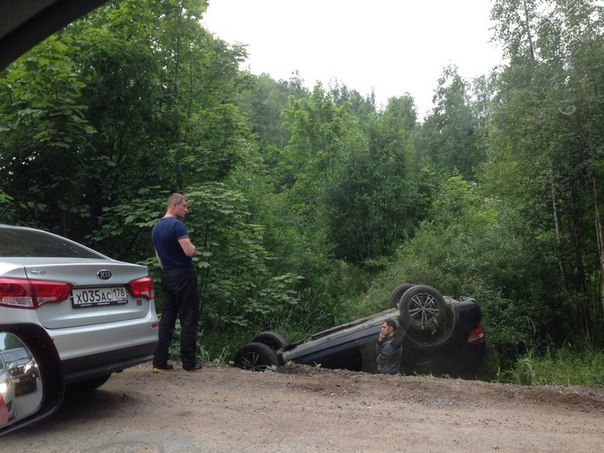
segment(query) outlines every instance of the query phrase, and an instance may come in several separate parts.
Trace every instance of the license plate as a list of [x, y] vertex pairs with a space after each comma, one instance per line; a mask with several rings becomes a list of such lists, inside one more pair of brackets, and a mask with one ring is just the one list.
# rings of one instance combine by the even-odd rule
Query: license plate
[[99, 288], [77, 289], [73, 289], [71, 297], [73, 306], [77, 308], [96, 306], [124, 304], [128, 303], [128, 293], [124, 287], [111, 287], [107, 288]]

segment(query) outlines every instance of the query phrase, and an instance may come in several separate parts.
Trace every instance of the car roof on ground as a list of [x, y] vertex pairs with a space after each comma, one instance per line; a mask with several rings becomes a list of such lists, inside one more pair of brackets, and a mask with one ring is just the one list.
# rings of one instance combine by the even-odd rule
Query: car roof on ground
[[107, 0], [0, 0], [0, 70], [28, 50], [61, 28], [95, 8], [104, 3]]

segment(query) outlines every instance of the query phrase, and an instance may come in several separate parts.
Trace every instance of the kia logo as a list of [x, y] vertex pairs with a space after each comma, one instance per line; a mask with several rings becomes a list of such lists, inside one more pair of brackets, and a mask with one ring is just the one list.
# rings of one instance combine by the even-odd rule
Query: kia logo
[[99, 270], [101, 271], [97, 272], [97, 276], [99, 279], [106, 280], [110, 279], [112, 275], [111, 271], [109, 270], [103, 269], [105, 270]]

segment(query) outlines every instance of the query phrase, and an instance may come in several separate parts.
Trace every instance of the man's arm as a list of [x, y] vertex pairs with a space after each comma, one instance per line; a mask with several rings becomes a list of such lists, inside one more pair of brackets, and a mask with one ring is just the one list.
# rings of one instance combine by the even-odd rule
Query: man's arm
[[192, 243], [189, 238], [190, 237], [183, 237], [178, 239], [178, 241], [182, 249], [186, 256], [190, 257], [194, 256], [196, 252], [196, 248]]
[[160, 258], [156, 249], [154, 248], [156, 258], [158, 262], [161, 269], [163, 270], [163, 266]]

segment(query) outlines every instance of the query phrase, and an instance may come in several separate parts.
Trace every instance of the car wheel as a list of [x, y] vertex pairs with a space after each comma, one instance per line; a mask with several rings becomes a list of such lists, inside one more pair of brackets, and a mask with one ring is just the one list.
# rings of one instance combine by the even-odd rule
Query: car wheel
[[287, 346], [288, 344], [284, 337], [278, 333], [271, 331], [266, 331], [257, 335], [252, 341], [265, 344], [275, 351], [277, 351]]
[[94, 378], [73, 383], [72, 383], [67, 386], [70, 391], [84, 393], [91, 392], [100, 387], [107, 382], [111, 375], [111, 373]]
[[400, 285], [393, 290], [390, 295], [389, 300], [389, 308], [397, 308], [401, 298], [406, 291], [411, 288], [417, 285], [406, 283]]
[[245, 370], [258, 371], [265, 371], [267, 368], [279, 366], [277, 353], [269, 346], [263, 343], [257, 342], [252, 342], [241, 348], [237, 353], [235, 357], [235, 365]]
[[401, 324], [408, 338], [418, 346], [434, 346], [442, 344], [450, 337], [455, 325], [454, 310], [450, 309], [442, 295], [435, 289], [429, 286], [418, 285], [407, 290], [401, 298], [399, 306]]

